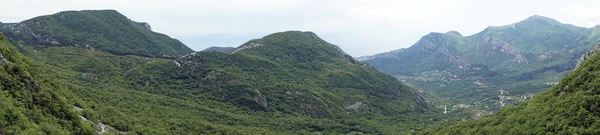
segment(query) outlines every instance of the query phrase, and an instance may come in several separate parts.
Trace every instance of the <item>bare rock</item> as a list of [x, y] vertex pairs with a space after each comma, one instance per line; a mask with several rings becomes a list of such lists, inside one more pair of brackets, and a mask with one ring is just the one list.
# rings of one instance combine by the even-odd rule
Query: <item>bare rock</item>
[[538, 60], [536, 61], [540, 62], [538, 61], [543, 61], [548, 60], [552, 58], [552, 54], [551, 56], [549, 53], [543, 53], [545, 54], [541, 54], [539, 57], [538, 55]]
[[600, 44], [598, 44], [595, 48], [590, 51], [587, 52], [582, 55], [579, 60], [575, 68], [578, 68], [582, 63], [584, 61], [590, 57], [591, 57], [596, 53], [599, 51], [600, 51]]
[[86, 48], [87, 48], [91, 51], [95, 51], [95, 48], [88, 44], [86, 44]]
[[495, 37], [488, 36], [490, 37], [486, 37], [484, 41], [491, 45], [492, 49], [499, 52], [514, 56], [518, 64], [529, 64], [528, 60], [521, 54], [519, 49], [504, 41]]
[[83, 73], [82, 76], [85, 77], [95, 80], [97, 80], [97, 78], [94, 74], [90, 73]]
[[144, 22], [138, 22], [139, 25], [143, 27], [143, 28], [147, 30], [152, 31], [151, 27], [148, 23]]
[[358, 111], [364, 106], [362, 102], [357, 101], [357, 102], [354, 103], [354, 104], [346, 106], [346, 109], [349, 110], [354, 111]]
[[487, 115], [482, 112], [478, 112], [476, 113], [472, 115], [471, 114], [471, 118], [475, 120], [479, 120], [483, 118], [483, 117]]
[[263, 44], [256, 43], [250, 42], [248, 43], [247, 43], [237, 48], [233, 51], [230, 53], [234, 54], [242, 50], [254, 48], [263, 46]]
[[8, 61], [4, 56], [0, 54], [0, 62], [2, 63], [6, 63]]

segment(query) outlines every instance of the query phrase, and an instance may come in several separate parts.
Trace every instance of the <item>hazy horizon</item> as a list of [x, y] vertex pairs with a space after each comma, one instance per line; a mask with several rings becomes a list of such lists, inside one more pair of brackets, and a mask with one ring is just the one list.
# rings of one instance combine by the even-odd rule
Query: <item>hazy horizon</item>
[[18, 22], [38, 16], [52, 14], [62, 11], [71, 10], [88, 10], [111, 9], [117, 10], [134, 21], [148, 22], [154, 31], [166, 34], [181, 41], [196, 51], [212, 46], [235, 47], [251, 39], [259, 38], [268, 34], [290, 30], [311, 31], [316, 33], [326, 41], [338, 45], [349, 54], [355, 57], [380, 53], [411, 46], [423, 36], [431, 32], [438, 32], [457, 31], [466, 36], [477, 33], [489, 26], [498, 26], [511, 24], [523, 20], [532, 15], [539, 15], [555, 19], [561, 22], [583, 27], [592, 27], [600, 23], [600, 13], [594, 11], [594, 6], [600, 2], [588, 0], [576, 3], [558, 0], [513, 0], [503, 1], [481, 0], [439, 1], [432, 0], [418, 1], [361, 1], [355, 0], [349, 1], [331, 0], [327, 1], [273, 0], [266, 0], [196, 1], [176, 0], [168, 2], [149, 0], [119, 1], [115, 0], [99, 1], [72, 1], [64, 0], [50, 1], [35, 0], [31, 1], [14, 1], [4, 10], [12, 12], [0, 12], [0, 22]]

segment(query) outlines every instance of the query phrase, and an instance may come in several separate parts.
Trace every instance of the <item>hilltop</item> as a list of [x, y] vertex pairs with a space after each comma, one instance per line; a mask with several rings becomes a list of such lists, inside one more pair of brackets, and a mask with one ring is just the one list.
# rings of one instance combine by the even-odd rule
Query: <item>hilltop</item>
[[10, 24], [0, 28], [0, 31], [5, 33], [9, 37], [22, 40], [25, 45], [38, 47], [59, 46], [73, 46], [81, 48], [86, 48], [93, 51], [104, 51], [119, 55], [136, 55], [148, 57], [153, 57], [176, 58], [194, 51], [179, 41], [163, 34], [151, 31], [151, 26], [147, 23], [133, 21], [115, 10], [84, 10], [82, 11], [65, 11], [50, 15], [41, 16], [30, 19], [14, 24]]

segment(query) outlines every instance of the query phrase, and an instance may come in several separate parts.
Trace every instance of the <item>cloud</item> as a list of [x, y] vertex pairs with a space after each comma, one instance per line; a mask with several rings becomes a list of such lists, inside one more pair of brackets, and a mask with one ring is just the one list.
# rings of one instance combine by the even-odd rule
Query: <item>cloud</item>
[[298, 30], [313, 31], [329, 42], [336, 44], [353, 56], [359, 56], [373, 54], [408, 47], [413, 44], [422, 36], [430, 32], [446, 32], [452, 30], [458, 31], [465, 35], [470, 35], [478, 32], [489, 26], [507, 25], [524, 19], [532, 15], [540, 15], [550, 17], [565, 23], [588, 27], [600, 24], [600, 12], [594, 11], [600, 1], [590, 0], [571, 1], [563, 0], [443, 0], [398, 0], [394, 1], [386, 0], [220, 0], [216, 1], [200, 0], [106, 0], [100, 1], [78, 0], [30, 0], [26, 1], [11, 1], [9, 6], [3, 6], [3, 11], [9, 11], [0, 13], [0, 22], [15, 22], [41, 15], [67, 10], [98, 9], [113, 9], [117, 10], [134, 20], [148, 22], [153, 26], [153, 30], [170, 35], [181, 40], [188, 45], [197, 50], [215, 45], [230, 46], [236, 46], [252, 38], [259, 38], [267, 34], [277, 32], [289, 30]]

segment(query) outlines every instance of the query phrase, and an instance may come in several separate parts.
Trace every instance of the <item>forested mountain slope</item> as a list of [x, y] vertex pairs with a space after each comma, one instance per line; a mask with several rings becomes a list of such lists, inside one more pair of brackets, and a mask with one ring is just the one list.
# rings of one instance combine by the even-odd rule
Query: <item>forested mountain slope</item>
[[8, 39], [0, 32], [0, 134], [94, 134], [93, 129], [88, 125], [83, 122], [73, 109], [73, 106], [67, 103], [64, 94], [69, 92], [63, 87], [58, 85], [53, 81], [52, 77], [39, 74], [40, 67], [28, 58], [19, 53], [15, 47], [7, 42]]
[[74, 46], [82, 48], [87, 48], [91, 50], [105, 51], [119, 55], [125, 55], [129, 54], [152, 57], [176, 58], [189, 53], [194, 52], [182, 43], [166, 35], [158, 33], [152, 31], [150, 25], [146, 23], [134, 22], [118, 12], [113, 10], [85, 10], [83, 11], [67, 11], [61, 12], [51, 15], [40, 16], [14, 24], [7, 25], [3, 27], [0, 27], [0, 31], [4, 32], [8, 37], [22, 40], [25, 44], [38, 47], [59, 46]]
[[419, 129], [440, 119], [426, 115], [432, 113], [429, 105], [417, 92], [388, 75], [379, 72], [365, 63], [356, 61], [336, 46], [328, 43], [311, 32], [288, 31], [269, 35], [259, 39], [251, 40], [228, 53], [211, 51], [191, 53], [175, 60], [134, 55], [119, 55], [72, 46], [58, 46], [35, 48], [16, 40], [23, 52], [31, 57], [44, 68], [43, 73], [48, 76], [54, 76], [58, 83], [80, 98], [79, 106], [84, 109], [83, 116], [91, 121], [104, 123], [115, 128], [111, 133], [176, 134], [196, 133], [213, 134], [306, 134], [312, 133], [341, 134], [356, 133], [385, 134], [408, 133], [410, 128]]

